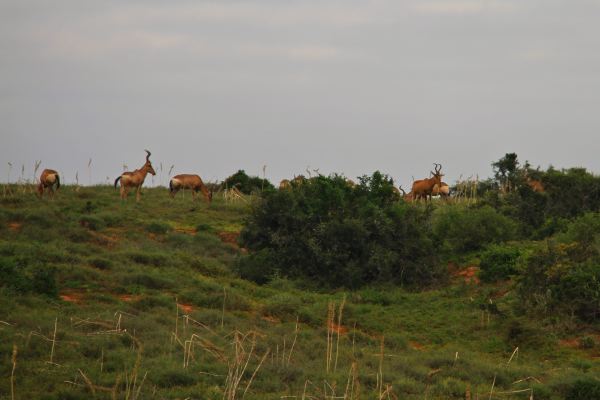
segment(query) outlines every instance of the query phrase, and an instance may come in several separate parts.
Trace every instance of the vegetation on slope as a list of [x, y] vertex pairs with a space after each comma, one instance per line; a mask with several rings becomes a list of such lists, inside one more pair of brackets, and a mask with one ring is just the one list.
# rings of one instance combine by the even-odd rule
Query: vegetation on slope
[[[411, 398], [489, 398], [527, 398], [533, 391], [534, 399], [585, 398], [598, 388], [598, 327], [592, 301], [599, 299], [591, 285], [589, 291], [573, 290], [596, 270], [596, 230], [586, 231], [596, 221], [594, 213], [561, 225], [550, 242], [534, 242], [523, 235], [520, 221], [503, 212], [503, 207], [488, 206], [507, 221], [506, 236], [488, 236], [468, 219], [492, 213], [479, 205], [439, 205], [429, 209], [384, 200], [386, 196], [371, 187], [387, 192], [386, 177], [373, 175], [359, 184], [366, 193], [337, 196], [342, 184], [329, 193], [335, 201], [352, 201], [358, 208], [338, 214], [367, 225], [372, 216], [382, 216], [377, 227], [368, 226], [374, 238], [404, 223], [396, 215], [409, 215], [408, 224], [426, 217], [428, 223], [413, 226], [424, 230], [436, 252], [437, 279], [420, 280], [402, 288], [383, 278], [365, 281], [355, 289], [318, 288], [304, 277], [287, 279], [283, 268], [265, 273], [267, 283], [259, 285], [240, 278], [235, 271], [244, 263], [245, 253], [232, 239], [266, 202], [226, 203], [216, 196], [212, 205], [191, 202], [191, 195], [170, 199], [164, 189], [145, 189], [141, 204], [120, 202], [112, 187], [62, 188], [54, 200], [38, 200], [25, 186], [13, 187], [0, 201], [0, 390], [1, 397], [58, 399], [118, 398], [277, 399], [288, 396], [322, 399], [345, 395], [348, 399]], [[449, 219], [469, 229], [475, 241], [457, 241], [459, 234], [433, 228]], [[480, 257], [491, 273], [487, 283], [479, 284], [472, 272]], [[338, 260], [323, 247], [315, 248], [331, 265]], [[564, 298], [574, 299], [581, 295], [575, 306], [564, 309]], [[530, 271], [552, 279], [524, 279]], [[319, 177], [319, 185], [330, 186], [329, 178]], [[562, 294], [539, 301], [548, 291]], [[503, 269], [505, 259], [515, 259], [510, 268]], [[402, 253], [402, 246], [381, 249]], [[366, 255], [374, 244], [361, 244]], [[547, 267], [561, 275], [546, 275]]]

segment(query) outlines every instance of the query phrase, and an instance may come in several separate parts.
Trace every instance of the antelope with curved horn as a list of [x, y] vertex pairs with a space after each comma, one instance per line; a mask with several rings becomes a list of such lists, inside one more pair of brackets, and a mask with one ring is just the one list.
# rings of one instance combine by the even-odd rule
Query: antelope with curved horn
[[169, 189], [171, 197], [175, 197], [176, 193], [181, 189], [191, 189], [193, 201], [196, 199], [196, 192], [201, 191], [209, 205], [211, 203], [213, 195], [212, 191], [208, 189], [206, 185], [203, 182], [199, 175], [191, 174], [181, 174], [175, 176], [170, 180], [169, 185]]
[[53, 197], [55, 192], [54, 186], [56, 185], [56, 189], [60, 189], [60, 178], [56, 170], [48, 169], [44, 169], [39, 179], [40, 182], [37, 189], [40, 198], [43, 197], [43, 193], [47, 188], [51, 198]]
[[140, 202], [141, 188], [148, 173], [156, 175], [149, 158], [151, 154], [149, 150], [144, 150], [147, 154], [145, 164], [139, 169], [135, 170], [132, 172], [124, 172], [115, 180], [114, 184], [115, 190], [120, 179], [121, 183], [120, 194], [122, 200], [126, 199], [130, 188], [136, 188], [136, 201]]
[[427, 201], [428, 197], [431, 202], [432, 191], [435, 185], [441, 186], [441, 179], [443, 175], [441, 172], [442, 165], [440, 164], [434, 163], [435, 172], [431, 171], [432, 177], [426, 179], [414, 181], [411, 191], [415, 200], [418, 200], [422, 198]]
[[413, 200], [413, 195], [412, 191], [408, 193], [403, 189], [401, 185], [397, 188], [398, 192], [401, 192], [401, 196], [404, 201], [408, 202], [412, 202]]

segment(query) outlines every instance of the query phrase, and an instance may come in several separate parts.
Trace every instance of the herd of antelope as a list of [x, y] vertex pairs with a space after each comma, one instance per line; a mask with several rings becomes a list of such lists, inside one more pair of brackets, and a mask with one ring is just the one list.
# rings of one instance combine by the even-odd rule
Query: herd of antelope
[[[434, 163], [434, 171], [429, 172], [431, 177], [414, 181], [410, 192], [406, 193], [401, 187], [393, 189], [407, 201], [431, 200], [433, 196], [439, 196], [446, 199], [450, 194], [450, 189], [448, 184], [442, 181], [441, 164]], [[142, 186], [148, 173], [154, 176], [156, 173], [150, 160], [151, 152], [145, 149], [147, 154], [144, 165], [137, 170], [124, 172], [114, 180], [115, 190], [120, 181], [120, 196], [122, 200], [126, 200], [130, 189], [134, 188], [136, 192], [136, 201], [140, 201]], [[210, 205], [213, 195], [198, 174], [179, 174], [170, 179], [169, 186], [169, 193], [173, 198], [180, 189], [192, 189], [192, 197], [195, 201], [197, 192], [201, 192], [206, 200]], [[56, 170], [46, 169], [42, 173], [39, 180], [38, 191], [40, 198], [47, 189], [51, 198], [60, 186], [60, 177]], [[282, 190], [290, 188], [292, 184], [300, 184], [304, 178], [300, 175], [291, 180], [283, 179], [278, 187]], [[349, 185], [355, 186], [354, 182], [348, 180]]]

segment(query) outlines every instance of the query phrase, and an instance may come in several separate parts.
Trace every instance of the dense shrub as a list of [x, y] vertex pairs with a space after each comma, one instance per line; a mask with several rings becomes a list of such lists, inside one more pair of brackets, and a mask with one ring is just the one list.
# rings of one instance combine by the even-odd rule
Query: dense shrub
[[530, 309], [543, 314], [562, 312], [567, 315], [574, 315], [585, 321], [596, 321], [600, 319], [600, 266], [598, 257], [591, 258], [583, 262], [579, 260], [578, 252], [574, 251], [576, 244], [569, 245], [549, 243], [548, 247], [528, 256], [525, 261], [525, 268], [519, 279], [519, 293], [524, 305]]
[[449, 253], [455, 254], [478, 250], [491, 243], [500, 243], [514, 238], [516, 231], [516, 224], [509, 218], [501, 214], [489, 206], [478, 207], [469, 207], [455, 206], [440, 208], [434, 213], [432, 222], [433, 232], [441, 243], [444, 250]]
[[56, 271], [54, 267], [37, 263], [29, 263], [21, 261], [8, 257], [0, 257], [0, 287], [19, 293], [25, 293], [32, 292], [38, 294], [47, 295], [52, 297], [56, 297], [58, 293], [58, 288], [56, 280]]
[[432, 282], [441, 272], [435, 268], [436, 250], [429, 234], [428, 211], [399, 202], [390, 178], [377, 172], [370, 177], [362, 177], [356, 187], [350, 187], [344, 178], [339, 176], [318, 176], [293, 187], [293, 189], [269, 192], [253, 209], [240, 236], [240, 242], [252, 252], [240, 260], [238, 267], [242, 276], [259, 282], [265, 282], [277, 275], [296, 278], [308, 278], [312, 281], [327, 286], [357, 287], [372, 282], [380, 281], [413, 284], [426, 284]]
[[491, 245], [481, 254], [480, 271], [480, 276], [483, 281], [490, 282], [507, 279], [517, 272], [517, 261], [521, 254], [520, 250], [514, 247], [497, 245]]
[[170, 225], [162, 222], [151, 222], [146, 226], [146, 230], [151, 233], [158, 234], [165, 234], [171, 229]]
[[260, 178], [256, 176], [248, 176], [244, 170], [238, 170], [236, 173], [226, 178], [222, 185], [223, 186], [229, 188], [235, 187], [243, 193], [248, 194], [261, 192], [265, 190], [271, 190], [275, 187], [266, 179]]
[[571, 384], [569, 388], [565, 397], [566, 400], [579, 400], [600, 399], [600, 380], [596, 379], [588, 378], [586, 379], [580, 379]]

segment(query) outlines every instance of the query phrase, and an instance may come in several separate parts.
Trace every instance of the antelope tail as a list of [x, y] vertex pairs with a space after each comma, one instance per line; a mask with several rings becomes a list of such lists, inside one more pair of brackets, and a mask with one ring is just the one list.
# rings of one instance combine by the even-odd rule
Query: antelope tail
[[173, 192], [173, 180], [170, 180], [169, 183], [169, 188], [170, 192]]
[[57, 185], [56, 188], [59, 189], [60, 187], [60, 178], [58, 174], [56, 176], [56, 181]]
[[118, 182], [121, 178], [121, 176], [120, 176], [117, 178], [116, 179], [114, 183], [114, 187], [115, 189], [117, 188], [117, 184]]

